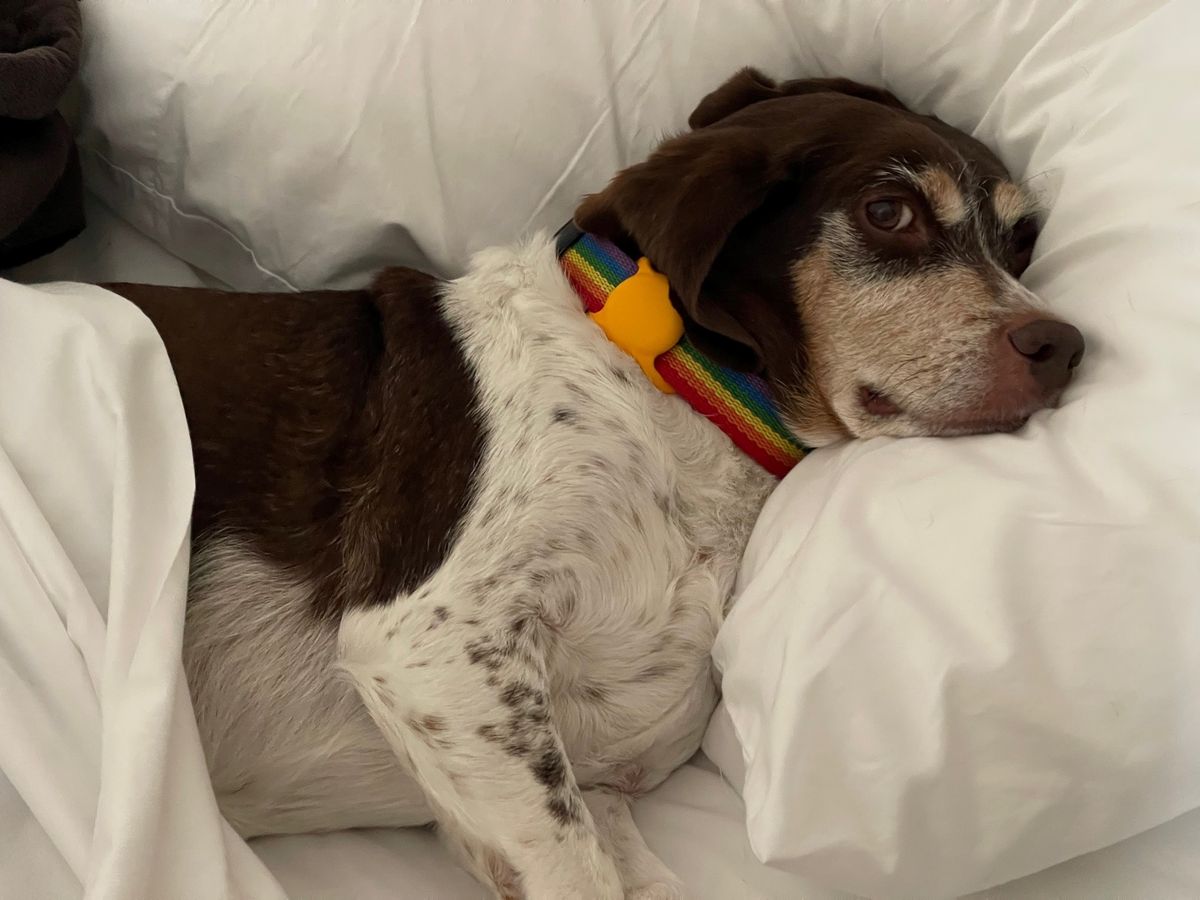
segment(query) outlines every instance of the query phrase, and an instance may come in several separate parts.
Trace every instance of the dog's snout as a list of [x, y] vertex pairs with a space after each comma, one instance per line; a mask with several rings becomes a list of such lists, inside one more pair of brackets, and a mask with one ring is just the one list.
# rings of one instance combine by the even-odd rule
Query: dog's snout
[[1071, 325], [1060, 321], [1048, 319], [1039, 319], [1009, 330], [1007, 338], [1015, 350], [1028, 360], [1031, 372], [1040, 387], [1046, 390], [1058, 390], [1066, 385], [1074, 368], [1078, 366], [1085, 349], [1084, 338], [1078, 329]]

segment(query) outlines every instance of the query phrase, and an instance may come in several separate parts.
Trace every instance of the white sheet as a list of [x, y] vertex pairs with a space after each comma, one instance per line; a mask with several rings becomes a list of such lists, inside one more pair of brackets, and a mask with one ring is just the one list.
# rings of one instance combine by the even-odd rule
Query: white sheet
[[0, 280], [0, 642], [0, 828], [0, 894], [17, 897], [161, 898], [220, 897], [230, 889], [255, 898], [282, 896], [272, 878], [216, 813], [179, 658], [188, 557], [188, 530], [193, 482], [187, 430], [173, 375], [154, 328], [130, 304], [99, 288], [66, 283], [29, 288]]
[[[686, 881], [689, 900], [857, 900], [851, 894], [825, 889], [805, 879], [763, 866], [751, 854], [743, 823], [744, 811], [736, 793], [716, 775], [711, 764], [701, 757], [675, 774], [659, 789], [635, 805], [635, 817], [651, 848]], [[425, 831], [379, 830], [316, 836], [294, 836], [257, 839], [251, 844], [293, 900], [392, 900], [396, 897], [483, 900], [488, 895], [460, 870], [434, 836]], [[1200, 816], [1199, 812], [1108, 849], [1063, 864], [1004, 886], [972, 895], [963, 900], [1194, 900], [1200, 893]]]
[[[104, 291], [59, 287], [41, 294], [0, 282], [0, 401], [18, 396], [7, 362], [21, 343], [36, 357], [18, 379], [29, 399], [17, 406], [0, 402], [0, 630], [0, 720], [22, 723], [0, 734], [0, 899], [59, 900], [83, 895], [137, 900], [221, 898], [316, 900], [485, 897], [426, 830], [365, 831], [258, 839], [251, 846], [277, 883], [219, 822], [200, 765], [189, 704], [180, 693], [178, 645], [182, 608], [178, 537], [190, 481], [179, 442], [177, 403], [159, 351], [152, 348], [142, 321]], [[741, 801], [701, 757], [635, 806], [636, 817], [651, 846], [686, 879], [693, 900], [850, 900], [850, 896], [764, 866], [749, 851]], [[1200, 813], [1194, 813], [1119, 844], [975, 896], [970, 900], [1194, 900], [1200, 893]], [[53, 255], [21, 271], [21, 277], [140, 280], [195, 284], [205, 278], [91, 202], [89, 231]], [[151, 567], [151, 545], [163, 583], [136, 596], [96, 587], [96, 597], [55, 589], [56, 580], [15, 591], [7, 565], [27, 566], [24, 547], [39, 534], [51, 549], [44, 571], [69, 578], [78, 565], [98, 584], [134, 557]], [[97, 406], [97, 391], [71, 392], [94, 377], [108, 385], [125, 384], [124, 424], [92, 427], [84, 417]], [[48, 320], [56, 316], [109, 339], [107, 355], [71, 349]], [[15, 505], [10, 460], [13, 455], [40, 463], [34, 505]], [[16, 409], [29, 409], [35, 396], [46, 402], [41, 430], [4, 430]], [[133, 453], [157, 447], [162, 458], [138, 456], [147, 477], [131, 478], [129, 466], [104, 465], [122, 447]], [[124, 519], [134, 534], [161, 537], [154, 545], [111, 541], [106, 523]], [[104, 621], [97, 611], [105, 596], [132, 613]], [[57, 375], [42, 392], [33, 392], [37, 370]], [[72, 471], [79, 491], [57, 491]], [[84, 548], [66, 559], [54, 542]], [[86, 661], [100, 659], [96, 689]], [[36, 640], [50, 649], [52, 657], [31, 654]], [[80, 614], [69, 630], [59, 609]], [[140, 674], [136, 685], [120, 675], [122, 669]], [[105, 659], [117, 676], [106, 682]], [[15, 546], [11, 527], [21, 511]], [[122, 727], [101, 725], [110, 714]], [[158, 437], [146, 441], [152, 423]]]

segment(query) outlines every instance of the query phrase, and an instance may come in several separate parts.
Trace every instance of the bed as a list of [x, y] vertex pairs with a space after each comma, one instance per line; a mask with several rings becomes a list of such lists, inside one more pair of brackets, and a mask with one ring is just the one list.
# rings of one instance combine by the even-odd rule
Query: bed
[[[191, 462], [169, 365], [149, 326], [115, 296], [70, 282], [133, 281], [271, 290], [360, 284], [385, 261], [455, 274], [473, 251], [531, 228], [558, 226], [575, 200], [680, 124], [705, 87], [749, 61], [775, 74], [838, 74], [876, 82], [986, 140], [1054, 202], [1030, 279], [1089, 333], [1089, 389], [1015, 438], [929, 449], [937, 472], [914, 468], [913, 444], [881, 443], [817, 453], [777, 493], [751, 543], [738, 610], [716, 649], [727, 692], [698, 755], [634, 808], [647, 841], [698, 898], [851, 898], [858, 895], [1097, 899], [1200, 897], [1197, 669], [1194, 560], [1154, 556], [1172, 539], [1186, 556], [1199, 505], [1191, 347], [1200, 330], [1188, 285], [1195, 283], [1198, 128], [1183, 115], [1197, 71], [1188, 48], [1168, 39], [1200, 28], [1200, 12], [1186, 3], [1011, 2], [973, 11], [962, 5], [871, 0], [843, 8], [797, 2], [513, 4], [503, 10], [372, 0], [283, 19], [274, 3], [207, 0], [149, 17], [136, 0], [85, 3], [84, 101], [79, 123], [88, 228], [54, 253], [7, 273], [0, 292], [0, 584], [25, 587], [0, 609], [0, 718], [21, 726], [0, 735], [0, 897], [336, 898], [485, 896], [425, 829], [239, 839], [216, 814], [179, 665]], [[856, 631], [824, 665], [804, 668], [806, 615], [845, 622], [837, 605], [882, 571], [933, 599], [918, 625], [945, 627], [937, 652], [995, 651], [964, 694], [914, 665], [879, 687], [848, 675], [903, 641]], [[941, 569], [918, 551], [861, 560], [839, 535], [876, 540], [915, 520], [927, 545], [982, 554], [994, 545], [935, 490], [921, 490], [933, 508], [855, 503], [903, 488], [880, 470], [1002, 503], [1018, 527], [989, 564], [954, 572], [966, 597], [996, 595], [999, 627], [937, 600]], [[879, 732], [900, 776], [884, 789], [803, 755], [804, 738], [832, 714], [842, 726], [860, 705], [813, 706], [813, 680], [832, 672], [844, 697], [883, 696], [896, 717]], [[1013, 559], [1032, 558], [1047, 522], [1076, 539], [1097, 523], [1114, 526], [1082, 581], [1112, 589], [1087, 617], [1062, 575], [1034, 610], [1004, 578]], [[1160, 410], [1171, 429], [1117, 434], [1110, 443], [1142, 482], [1108, 462], [1045, 507], [988, 472], [1062, 472], [1065, 458], [1086, 471], [1097, 441], [1127, 409]], [[1024, 743], [983, 742], [965, 763], [904, 755], [905, 736], [966, 722], [982, 708]], [[873, 825], [899, 823], [894, 807], [954, 834], [1003, 834], [976, 859], [895, 838], [871, 843]], [[1002, 803], [991, 807], [997, 762], [1049, 761], [1054, 780], [1030, 781], [1007, 769]], [[1068, 655], [1045, 633], [1044, 609], [1069, 613], [1070, 636], [1093, 655]], [[1084, 709], [1084, 717], [1034, 722], [1025, 709], [1045, 698]], [[858, 813], [855, 832], [797, 848], [848, 809]], [[1128, 541], [1130, 503], [1149, 521], [1154, 546]], [[796, 796], [827, 776], [826, 808], [811, 813]], [[1047, 678], [1010, 691], [1030, 670], [1017, 651], [1032, 646]], [[1160, 718], [1146, 723], [1127, 702], [1140, 694]], [[1132, 645], [1126, 620], [1159, 630]], [[1090, 684], [1119, 682], [1123, 706]], [[548, 33], [557, 39], [532, 56], [522, 49]], [[1177, 452], [1168, 462], [1146, 452], [1148, 444]], [[913, 888], [925, 868], [940, 889]], [[1016, 642], [1011, 623], [1039, 625]], [[950, 803], [926, 792], [952, 785]], [[1156, 350], [1172, 341], [1171, 369]]]

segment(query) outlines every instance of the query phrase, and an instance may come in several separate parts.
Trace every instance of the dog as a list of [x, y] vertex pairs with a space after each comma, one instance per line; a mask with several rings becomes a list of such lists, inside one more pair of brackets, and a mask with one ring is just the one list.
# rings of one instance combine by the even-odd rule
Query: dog
[[[225, 818], [243, 835], [434, 823], [465, 864], [501, 898], [680, 897], [682, 884], [641, 840], [628, 801], [655, 786], [695, 753], [718, 696], [709, 650], [731, 602], [736, 568], [758, 511], [776, 479], [681, 397], [667, 393], [586, 314], [546, 234], [518, 245], [479, 253], [464, 276], [447, 283], [410, 269], [386, 269], [368, 290], [259, 295], [126, 284], [112, 285], [154, 321], [173, 363], [191, 432], [196, 470], [192, 569], [183, 658], [215, 791]], [[785, 428], [808, 447], [870, 436], [956, 435], [1012, 430], [1058, 400], [1085, 348], [1079, 330], [1047, 314], [1020, 281], [1038, 233], [1037, 203], [985, 146], [934, 118], [913, 113], [889, 92], [836, 78], [777, 82], [746, 68], [703, 99], [688, 128], [581, 202], [573, 219], [579, 230], [646, 262], [669, 283], [669, 304], [692, 348], [731, 371], [761, 373]]]

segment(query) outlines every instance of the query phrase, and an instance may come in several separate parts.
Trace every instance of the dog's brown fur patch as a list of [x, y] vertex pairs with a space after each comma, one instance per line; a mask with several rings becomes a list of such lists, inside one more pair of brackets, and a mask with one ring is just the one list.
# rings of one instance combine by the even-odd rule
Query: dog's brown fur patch
[[136, 303], [157, 326], [175, 370], [193, 440], [197, 486], [192, 529], [197, 549], [214, 535], [240, 536], [265, 557], [314, 585], [313, 612], [334, 622], [349, 608], [386, 602], [398, 593], [414, 589], [438, 567], [449, 548], [469, 498], [483, 447], [474, 383], [439, 306], [439, 281], [424, 273], [398, 268], [383, 271], [369, 290], [296, 294], [251, 294], [130, 284], [106, 285]]

